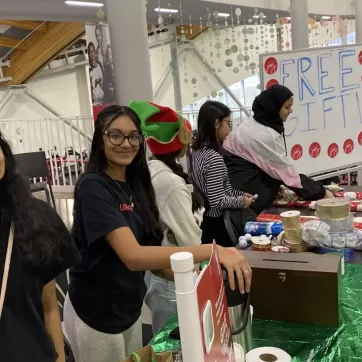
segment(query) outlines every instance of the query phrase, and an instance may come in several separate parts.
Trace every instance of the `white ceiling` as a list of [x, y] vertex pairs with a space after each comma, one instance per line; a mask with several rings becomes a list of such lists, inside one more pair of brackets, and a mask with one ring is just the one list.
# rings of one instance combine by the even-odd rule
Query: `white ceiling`
[[97, 8], [73, 7], [65, 5], [64, 0], [0, 0], [0, 17], [6, 19], [36, 20], [53, 21], [79, 21], [92, 22], [97, 20]]
[[[37, 20], [50, 21], [79, 21], [92, 22], [99, 21], [97, 14], [98, 8], [72, 7], [65, 5], [64, 0], [0, 0], [0, 17], [7, 19]], [[206, 8], [209, 7], [211, 11], [228, 12], [229, 14], [231, 9], [230, 4], [233, 4], [234, 9], [236, 4], [254, 5], [270, 5], [263, 7], [259, 7], [267, 16], [275, 19], [275, 8], [269, 11], [265, 10], [265, 7], [272, 9], [271, 3], [278, 3], [274, 0], [189, 0], [148, 0], [147, 12], [148, 22], [155, 24], [158, 16], [153, 9], [157, 8], [160, 1], [161, 7], [167, 8], [169, 3], [172, 8], [179, 8], [182, 1], [184, 14], [184, 23], [188, 21], [189, 14], [191, 13], [193, 18], [193, 23], [199, 23], [200, 16], [205, 20], [207, 15]], [[331, 5], [337, 3], [346, 3], [345, 7], [351, 8], [351, 0], [318, 0], [321, 2], [327, 2]], [[249, 8], [245, 8], [246, 10], [243, 14], [249, 15], [248, 12], [253, 12], [253, 5]], [[175, 21], [180, 23], [180, 13], [175, 15]], [[347, 9], [343, 9], [346, 16], [348, 14]], [[321, 12], [314, 11], [313, 13], [321, 14]], [[97, 0], [99, 3], [106, 0]], [[309, 0], [309, 2], [317, 2], [314, 0]], [[168, 14], [163, 17], [167, 19]], [[328, 6], [324, 8], [330, 10]], [[104, 6], [104, 12], [107, 12]], [[330, 16], [335, 14], [334, 11]], [[271, 21], [273, 19], [265, 19]]]
[[[67, 6], [63, 0], [0, 0], [0, 17], [6, 19], [36, 20], [47, 21], [77, 21], [94, 22], [99, 21], [97, 14], [98, 8], [74, 7]], [[200, 17], [206, 24], [207, 18], [207, 7], [212, 14], [214, 11], [230, 13], [231, 9], [229, 5], [224, 2], [219, 3], [197, 0], [148, 0], [147, 11], [148, 24], [157, 24], [158, 13], [154, 9], [158, 7], [159, 2], [162, 8], [173, 8], [180, 9], [181, 1], [183, 5], [183, 19], [184, 23], [188, 23], [190, 14], [192, 14], [192, 23], [200, 24]], [[172, 15], [176, 24], [181, 22], [180, 10], [179, 13]], [[253, 8], [250, 8], [243, 12], [246, 16], [253, 13]], [[271, 11], [269, 21], [275, 20], [275, 12]], [[165, 24], [169, 18], [168, 14], [164, 14]], [[102, 9], [106, 14], [106, 6]], [[99, 2], [105, 2], [105, 0], [96, 0]], [[269, 15], [267, 11], [265, 12], [269, 19]]]

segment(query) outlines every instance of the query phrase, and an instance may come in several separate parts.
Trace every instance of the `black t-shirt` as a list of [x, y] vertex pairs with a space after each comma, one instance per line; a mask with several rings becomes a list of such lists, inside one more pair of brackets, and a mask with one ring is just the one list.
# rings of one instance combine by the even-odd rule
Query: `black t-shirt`
[[[49, 267], [36, 270], [31, 270], [20, 261], [16, 236], [15, 236], [4, 306], [0, 322], [0, 360], [6, 362], [22, 362], [26, 361], [47, 362], [56, 362], [57, 355], [52, 341], [45, 326], [42, 299], [43, 287], [51, 281], [59, 274], [67, 269], [79, 260], [79, 254], [65, 226], [54, 209], [42, 201], [33, 198], [29, 207], [33, 207], [34, 215], [41, 224], [49, 222], [61, 225], [63, 233], [68, 239], [63, 241], [65, 246], [61, 248], [59, 258], [60, 262], [54, 262]], [[7, 246], [9, 225], [2, 225], [0, 232], [0, 284], [2, 281]]]
[[78, 316], [90, 327], [101, 332], [109, 334], [116, 334], [121, 333], [131, 327], [140, 316], [146, 289], [142, 272], [130, 271], [117, 255], [105, 239], [105, 235], [121, 227], [129, 227], [140, 245], [146, 245], [145, 227], [141, 217], [132, 209], [130, 190], [126, 183], [115, 181], [103, 173], [86, 173], [80, 183], [76, 197], [77, 206], [76, 215], [77, 237], [76, 242], [81, 253], [82, 261], [71, 269], [70, 278], [69, 295], [74, 308]]

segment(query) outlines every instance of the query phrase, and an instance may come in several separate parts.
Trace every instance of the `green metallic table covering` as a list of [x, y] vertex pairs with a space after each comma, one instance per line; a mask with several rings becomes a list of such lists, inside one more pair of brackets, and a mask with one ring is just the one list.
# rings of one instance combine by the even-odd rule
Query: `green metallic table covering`
[[[362, 361], [362, 265], [352, 264], [346, 264], [346, 275], [342, 278], [341, 295], [341, 307], [340, 311], [341, 325], [339, 329], [328, 327], [294, 324], [282, 322], [254, 320], [253, 325], [254, 347], [272, 346], [281, 348], [293, 356], [293, 362], [347, 362]], [[168, 322], [162, 330], [154, 337], [150, 343], [156, 352], [173, 351], [180, 349], [180, 342], [173, 340], [168, 337], [170, 332], [178, 326], [177, 316], [173, 316]]]

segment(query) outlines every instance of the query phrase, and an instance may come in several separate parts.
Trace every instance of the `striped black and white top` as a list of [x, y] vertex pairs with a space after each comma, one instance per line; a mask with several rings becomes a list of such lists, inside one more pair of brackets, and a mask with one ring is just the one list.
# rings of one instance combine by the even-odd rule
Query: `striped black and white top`
[[206, 147], [203, 148], [192, 152], [191, 157], [192, 166], [191, 173], [194, 183], [204, 195], [207, 199], [209, 206], [209, 210], [207, 207], [205, 214], [211, 217], [220, 217], [226, 209], [232, 209], [243, 208], [244, 202], [243, 192], [233, 189], [230, 183], [227, 168], [221, 155], [216, 151]]

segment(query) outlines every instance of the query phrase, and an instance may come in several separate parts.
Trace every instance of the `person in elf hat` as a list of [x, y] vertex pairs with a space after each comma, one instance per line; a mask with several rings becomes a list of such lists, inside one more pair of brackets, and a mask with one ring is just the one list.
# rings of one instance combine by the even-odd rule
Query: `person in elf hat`
[[[140, 116], [142, 122], [146, 125], [158, 125], [157, 129], [149, 131], [144, 131], [145, 138], [152, 155], [148, 162], [153, 187], [155, 191], [156, 200], [160, 214], [160, 218], [164, 228], [163, 246], [195, 246], [201, 244], [200, 213], [202, 218], [203, 209], [202, 202], [202, 197], [195, 192], [187, 174], [179, 163], [179, 159], [185, 156], [190, 144], [192, 136], [192, 128], [190, 123], [179, 114], [167, 107], [157, 106], [141, 101], [132, 101], [129, 106]], [[172, 280], [165, 273], [153, 272], [150, 279], [150, 287], [146, 296], [145, 301], [152, 314], [152, 324], [154, 333], [164, 326], [170, 316], [176, 313], [176, 305], [175, 286]], [[160, 110], [154, 114], [155, 106]]]

